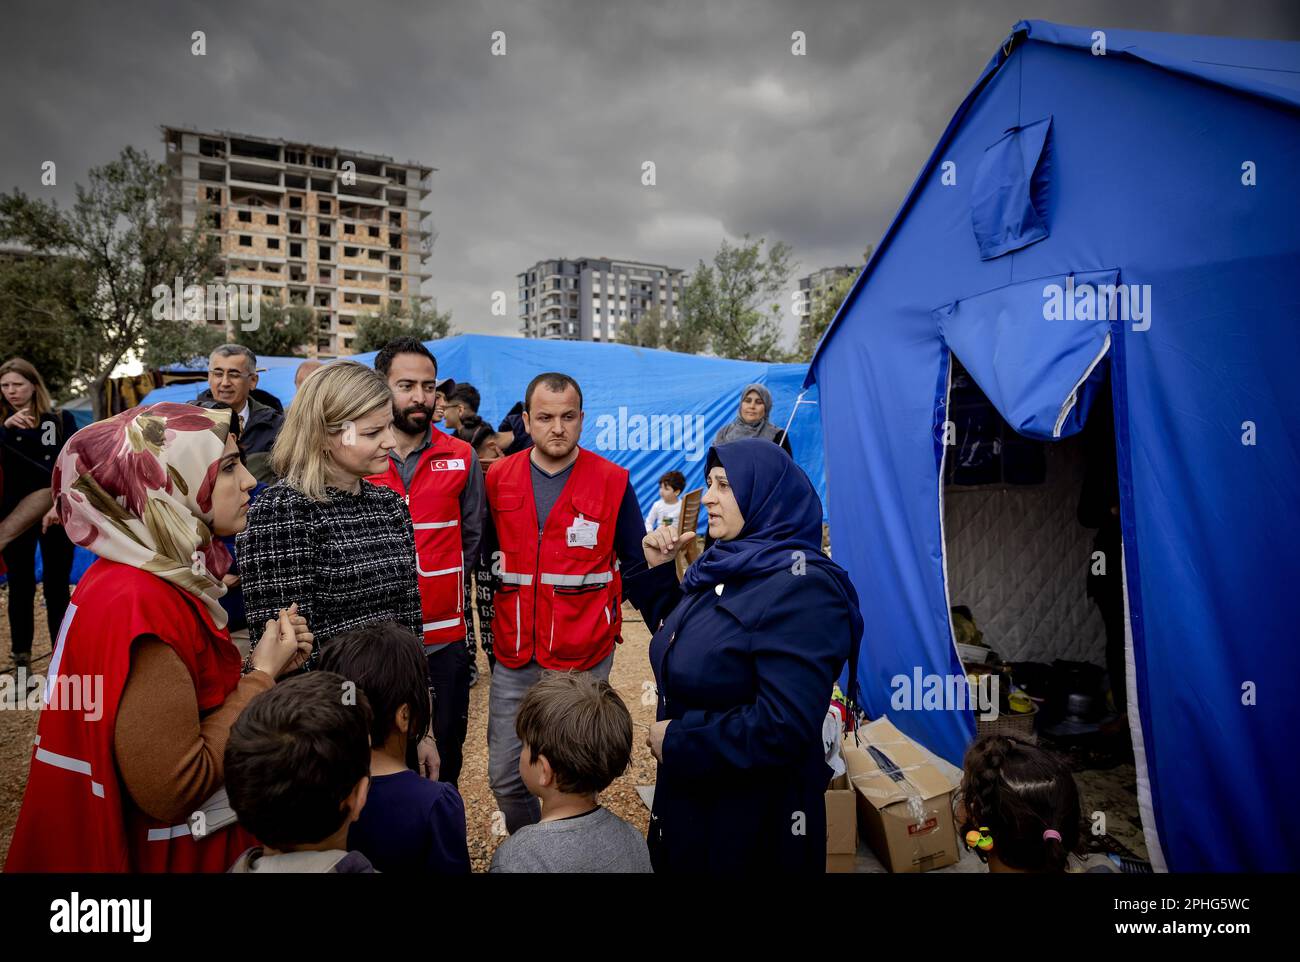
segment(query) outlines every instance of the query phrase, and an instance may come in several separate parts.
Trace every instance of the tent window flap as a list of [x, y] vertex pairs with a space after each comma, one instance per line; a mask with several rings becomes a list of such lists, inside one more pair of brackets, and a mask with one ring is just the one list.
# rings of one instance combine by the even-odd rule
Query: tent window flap
[[1106, 376], [1107, 367], [1102, 362], [1110, 350], [1110, 322], [1119, 288], [1119, 270], [1105, 270], [1051, 276], [1014, 284], [960, 300], [934, 312], [942, 338], [1009, 425], [1022, 436], [1049, 441], [1069, 436], [1082, 429], [1097, 384]]
[[1047, 217], [1048, 190], [1052, 172], [1050, 135], [1052, 120], [1051, 116], [1031, 124], [1011, 129], [985, 151], [976, 170], [972, 189], [971, 212], [973, 229], [982, 260], [989, 260], [1026, 247], [1049, 236]]

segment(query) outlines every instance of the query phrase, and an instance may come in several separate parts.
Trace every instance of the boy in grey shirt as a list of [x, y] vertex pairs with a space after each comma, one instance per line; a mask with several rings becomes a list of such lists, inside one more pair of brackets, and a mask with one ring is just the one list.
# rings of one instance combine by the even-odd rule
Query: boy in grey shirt
[[516, 718], [516, 731], [523, 745], [518, 766], [525, 786], [541, 803], [541, 822], [520, 828], [497, 848], [489, 871], [507, 873], [649, 873], [651, 869], [646, 840], [637, 829], [597, 804], [595, 797], [626, 769], [631, 753], [633, 732], [630, 713], [612, 686], [588, 673], [547, 672], [523, 697]]

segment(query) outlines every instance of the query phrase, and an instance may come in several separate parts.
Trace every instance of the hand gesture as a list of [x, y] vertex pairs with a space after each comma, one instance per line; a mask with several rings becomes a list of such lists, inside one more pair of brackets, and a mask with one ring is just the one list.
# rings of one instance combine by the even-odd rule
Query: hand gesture
[[660, 527], [646, 534], [642, 542], [643, 551], [647, 565], [652, 568], [675, 558], [680, 549], [695, 539], [696, 535], [694, 531], [684, 532], [679, 536], [673, 528]]
[[36, 427], [36, 421], [25, 408], [17, 411], [4, 422], [5, 427], [13, 429], [28, 429]]

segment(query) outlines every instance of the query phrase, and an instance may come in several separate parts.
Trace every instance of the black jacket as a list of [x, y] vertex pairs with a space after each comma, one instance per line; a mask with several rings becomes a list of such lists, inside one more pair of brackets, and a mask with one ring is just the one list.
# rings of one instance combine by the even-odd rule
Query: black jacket
[[76, 430], [76, 425], [69, 411], [57, 410], [43, 414], [37, 427], [28, 429], [6, 429], [0, 419], [0, 459], [3, 465], [3, 493], [0, 499], [0, 517], [6, 515], [25, 497], [35, 491], [49, 488], [55, 462], [65, 443]]
[[[284, 421], [284, 417], [277, 399], [263, 391], [254, 389], [248, 400], [249, 414], [247, 423], [243, 425], [240, 441], [249, 470], [260, 481], [271, 485], [278, 479], [270, 466], [270, 452]], [[202, 402], [211, 402], [215, 400], [210, 389], [204, 389], [195, 400]]]

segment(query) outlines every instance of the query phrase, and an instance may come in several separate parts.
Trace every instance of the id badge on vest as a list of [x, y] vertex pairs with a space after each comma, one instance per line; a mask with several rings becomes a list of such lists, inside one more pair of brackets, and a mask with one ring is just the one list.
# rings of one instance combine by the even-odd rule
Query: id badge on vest
[[574, 520], [571, 526], [566, 529], [566, 544], [570, 547], [581, 547], [591, 549], [596, 548], [599, 528], [599, 523], [588, 520], [579, 515]]

